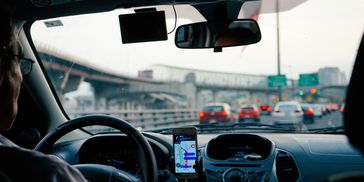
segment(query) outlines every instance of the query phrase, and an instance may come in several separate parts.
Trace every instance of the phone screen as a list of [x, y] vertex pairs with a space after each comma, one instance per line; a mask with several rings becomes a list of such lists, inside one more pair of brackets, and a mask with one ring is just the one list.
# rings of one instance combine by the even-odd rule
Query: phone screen
[[185, 133], [182, 131], [174, 134], [173, 142], [174, 144], [174, 149], [175, 169], [175, 173], [178, 174], [196, 174], [195, 165], [197, 157], [197, 148], [196, 133], [191, 132], [187, 132]]

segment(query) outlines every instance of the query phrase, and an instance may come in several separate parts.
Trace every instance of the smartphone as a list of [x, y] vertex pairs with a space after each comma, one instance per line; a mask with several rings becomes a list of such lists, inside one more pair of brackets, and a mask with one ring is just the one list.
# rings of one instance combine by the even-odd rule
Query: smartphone
[[177, 178], [196, 178], [198, 177], [198, 173], [196, 171], [196, 165], [198, 157], [197, 133], [196, 128], [195, 127], [187, 127], [185, 128], [175, 128], [173, 131], [173, 140], [174, 156], [174, 160], [175, 174]]

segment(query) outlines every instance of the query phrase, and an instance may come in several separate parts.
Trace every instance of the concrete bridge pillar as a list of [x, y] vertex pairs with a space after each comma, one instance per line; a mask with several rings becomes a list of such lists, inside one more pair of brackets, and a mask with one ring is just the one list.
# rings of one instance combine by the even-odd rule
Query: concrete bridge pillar
[[55, 87], [56, 91], [62, 94], [63, 96], [63, 94], [77, 90], [79, 86], [84, 80], [84, 76], [82, 75], [74, 75], [69, 72], [65, 72], [59, 71], [57, 73], [64, 76], [61, 77], [61, 78], [53, 80]]
[[257, 104], [257, 101], [259, 97], [259, 95], [255, 93], [251, 93], [250, 96], [251, 94], [250, 103]]
[[101, 82], [90, 82], [92, 87], [93, 87], [95, 99], [95, 109], [97, 110], [101, 110], [105, 109], [105, 110], [109, 108], [109, 103], [111, 100], [113, 98], [126, 96], [128, 88], [128, 85], [124, 84], [113, 84]]
[[198, 98], [197, 88], [195, 84], [193, 83], [185, 83], [184, 90], [185, 88], [184, 92], [186, 95], [186, 96], [188, 103], [188, 107], [192, 109], [197, 109], [197, 96]]
[[84, 76], [74, 75], [70, 75], [70, 73], [68, 72], [66, 72], [63, 80], [60, 86], [60, 90], [61, 89], [63, 93], [66, 93], [77, 90], [79, 86], [84, 80]]
[[253, 103], [252, 96], [253, 95], [251, 91], [246, 91], [246, 97], [248, 102]]
[[204, 107], [208, 102], [212, 102], [211, 92], [208, 90], [204, 90], [198, 89], [196, 92], [196, 109], [200, 109]]
[[195, 102], [196, 102], [195, 104], [197, 109], [199, 109], [203, 107], [205, 103], [206, 102], [203, 94], [201, 90], [196, 90], [196, 97], [195, 95], [196, 99]]
[[93, 109], [98, 110], [106, 110], [107, 108], [107, 99], [103, 97], [104, 98], [95, 98], [95, 108]]
[[217, 97], [218, 91], [216, 90], [211, 90], [212, 94], [212, 102], [218, 102]]
[[265, 97], [264, 103], [266, 104], [270, 104], [270, 94], [267, 94], [266, 92]]

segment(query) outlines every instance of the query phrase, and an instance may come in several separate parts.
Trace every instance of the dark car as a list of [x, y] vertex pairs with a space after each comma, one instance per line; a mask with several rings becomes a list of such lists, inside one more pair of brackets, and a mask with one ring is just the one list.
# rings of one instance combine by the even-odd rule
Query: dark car
[[199, 112], [200, 123], [225, 122], [229, 122], [234, 120], [234, 117], [232, 113], [231, 114], [231, 109], [229, 105], [225, 103], [211, 103], [207, 105], [206, 105], [201, 112]]
[[340, 112], [343, 113], [344, 113], [345, 109], [345, 104], [342, 104], [340, 107]]
[[304, 122], [313, 123], [315, 122], [315, 119], [314, 110], [310, 104], [306, 104], [302, 103], [301, 105], [303, 112], [304, 110], [303, 120]]
[[267, 104], [262, 104], [259, 108], [261, 116], [262, 115], [271, 115], [272, 110], [272, 106], [271, 106]]

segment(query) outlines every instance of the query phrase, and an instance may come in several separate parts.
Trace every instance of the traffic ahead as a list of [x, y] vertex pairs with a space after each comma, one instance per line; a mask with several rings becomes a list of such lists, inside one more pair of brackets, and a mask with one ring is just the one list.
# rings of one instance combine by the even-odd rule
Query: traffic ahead
[[[235, 110], [230, 108], [230, 106], [226, 107], [224, 112], [230, 113], [232, 114], [226, 115], [226, 121], [223, 123], [258, 123], [270, 125], [291, 126], [299, 128], [301, 130], [307, 130], [323, 128], [334, 128], [343, 126], [342, 113], [338, 105], [333, 103], [323, 104], [315, 103], [317, 104], [300, 103], [296, 101], [286, 101], [284, 102], [279, 102], [273, 106], [268, 115], [264, 109], [261, 109], [266, 107], [264, 107], [253, 104], [244, 104], [239, 108]], [[214, 116], [221, 117], [220, 112], [208, 111], [207, 112], [206, 107], [213, 107], [213, 103], [209, 103], [200, 113], [200, 123], [206, 124], [207, 123], [219, 123], [221, 119], [220, 120], [214, 119]], [[210, 115], [209, 119], [204, 116]], [[224, 105], [228, 105], [225, 102]], [[247, 108], [252, 108], [248, 110]]]

